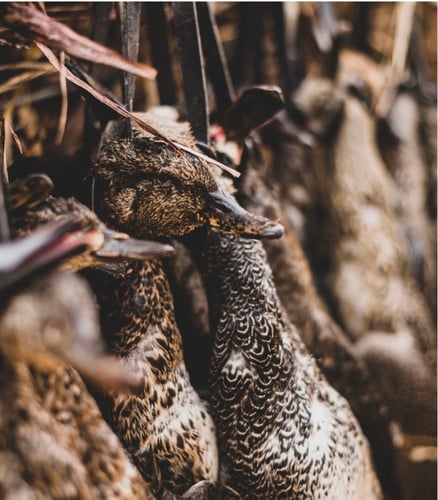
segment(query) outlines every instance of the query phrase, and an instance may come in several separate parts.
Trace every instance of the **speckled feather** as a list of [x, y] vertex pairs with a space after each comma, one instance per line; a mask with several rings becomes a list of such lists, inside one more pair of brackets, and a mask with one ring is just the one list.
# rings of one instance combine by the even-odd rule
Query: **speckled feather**
[[364, 499], [381, 498], [380, 488], [373, 470], [368, 445], [347, 403], [326, 381], [319, 371], [314, 360], [307, 352], [294, 326], [289, 323], [281, 309], [264, 251], [260, 243], [210, 231], [205, 251], [206, 263], [206, 277], [212, 310], [212, 320], [216, 333], [211, 375], [211, 397], [221, 454], [229, 475], [229, 486], [245, 498], [339, 498]]
[[145, 265], [137, 264], [130, 267], [123, 278], [98, 277], [96, 285], [100, 290], [98, 294], [102, 311], [103, 328], [109, 345], [131, 371], [142, 374], [145, 381], [144, 393], [140, 396], [120, 395], [109, 400], [110, 421], [138, 468], [157, 493], [162, 492], [163, 488], [182, 495], [194, 483], [204, 479], [215, 481], [217, 477], [218, 461], [214, 425], [205, 405], [191, 385], [183, 359], [181, 338], [174, 316], [172, 297], [167, 280], [160, 262], [153, 261]]
[[[307, 348], [315, 358], [320, 369], [329, 382], [342, 396], [346, 398], [370, 443], [378, 474], [384, 489], [394, 491], [394, 496], [398, 496], [396, 479], [393, 470], [394, 465], [392, 437], [389, 426], [390, 420], [387, 407], [364, 362], [354, 350], [354, 344], [331, 317], [316, 288], [309, 263], [293, 229], [286, 220], [281, 220], [285, 228], [285, 234], [281, 239], [263, 241], [264, 245], [278, 295], [290, 321], [296, 326]], [[286, 216], [287, 209], [291, 207], [296, 210], [296, 200], [293, 204], [289, 197], [279, 195], [282, 187], [278, 179], [281, 174], [286, 175], [291, 168], [289, 163], [279, 162], [277, 157], [269, 163], [259, 160], [257, 144], [247, 157], [247, 165], [239, 187], [239, 192], [244, 194], [245, 208], [270, 217]], [[281, 139], [277, 139], [284, 149]], [[267, 155], [264, 147], [261, 152]], [[302, 164], [301, 169], [308, 168]]]
[[105, 221], [118, 229], [125, 229], [137, 237], [145, 237], [180, 236], [188, 232], [188, 228], [193, 229], [202, 225], [206, 219], [207, 192], [217, 190], [217, 185], [211, 170], [207, 163], [200, 159], [179, 153], [163, 142], [147, 137], [137, 135], [133, 140], [119, 139], [105, 145], [95, 166], [93, 172], [96, 177], [108, 183], [99, 206], [99, 213]]
[[[18, 494], [23, 498], [105, 498], [146, 499], [152, 497], [138, 472], [129, 460], [117, 438], [105, 422], [94, 400], [87, 390], [79, 374], [62, 360], [50, 354], [44, 346], [43, 340], [58, 331], [66, 345], [75, 328], [79, 328], [81, 336], [86, 331], [97, 331], [97, 321], [90, 292], [85, 283], [74, 275], [56, 273], [37, 281], [5, 304], [0, 319], [1, 338], [0, 345], [0, 378], [3, 388], [0, 400], [0, 458], [0, 493], [6, 499]], [[88, 342], [98, 342], [98, 338], [90, 338]]]

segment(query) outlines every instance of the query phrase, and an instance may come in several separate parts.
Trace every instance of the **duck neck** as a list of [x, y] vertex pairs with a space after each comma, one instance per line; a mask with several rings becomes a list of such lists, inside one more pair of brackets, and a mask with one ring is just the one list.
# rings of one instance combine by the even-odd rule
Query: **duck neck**
[[264, 250], [260, 242], [227, 234], [211, 231], [207, 237], [205, 249], [205, 276], [211, 309], [211, 317], [212, 327], [215, 332], [215, 344], [211, 375], [214, 382], [219, 375], [224, 366], [233, 356], [237, 356], [255, 374], [254, 383], [281, 390], [289, 385], [294, 372], [294, 356], [286, 334], [282, 308], [278, 298]]
[[147, 337], [164, 335], [167, 349], [177, 352], [181, 351], [181, 341], [175, 321], [173, 299], [167, 279], [160, 260], [152, 260], [144, 263], [135, 263], [127, 267], [123, 277], [111, 278], [111, 282], [102, 283], [104, 288], [99, 299], [101, 307], [103, 327], [107, 342], [113, 351], [119, 355], [126, 356], [138, 347], [139, 343]]

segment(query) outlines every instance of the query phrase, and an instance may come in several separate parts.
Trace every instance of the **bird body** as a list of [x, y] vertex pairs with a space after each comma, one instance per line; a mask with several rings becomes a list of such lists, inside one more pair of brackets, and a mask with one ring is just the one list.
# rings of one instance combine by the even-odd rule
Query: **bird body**
[[211, 231], [208, 235], [205, 251], [207, 287], [212, 311], [212, 322], [216, 331], [211, 373], [211, 403], [216, 424], [221, 455], [229, 478], [228, 486], [239, 494], [241, 498], [381, 498], [380, 487], [374, 473], [368, 445], [346, 401], [327, 383], [304, 346], [296, 329], [287, 319], [277, 296], [265, 253], [260, 243]]
[[[173, 300], [164, 270], [157, 260], [146, 264], [127, 268], [120, 278], [105, 276], [91, 277], [101, 307], [103, 327], [108, 344], [124, 365], [144, 377], [145, 390], [140, 396], [117, 395], [104, 402], [109, 421], [144, 477], [158, 495], [165, 489], [180, 495], [201, 480], [216, 481], [218, 470], [217, 446], [213, 421], [207, 409], [191, 385], [182, 355], [182, 340], [174, 317]], [[218, 190], [214, 178], [207, 165], [196, 159], [192, 162], [180, 156], [164, 143], [143, 135], [131, 139], [115, 139], [104, 146], [94, 170], [96, 177], [105, 184], [98, 206], [103, 218], [116, 229], [129, 231], [139, 237], [151, 236], [166, 237], [184, 234], [202, 224], [200, 215], [205, 209], [208, 192]], [[104, 285], [109, 280], [112, 285]]]
[[129, 370], [144, 377], [144, 392], [140, 395], [116, 395], [106, 402], [109, 408], [109, 419], [134, 462], [155, 491], [160, 492], [165, 488], [180, 495], [196, 482], [203, 480], [216, 481], [218, 465], [214, 424], [205, 405], [191, 385], [183, 358], [181, 336], [174, 318], [173, 301], [165, 273], [159, 260], [129, 267], [121, 278], [115, 278], [108, 275], [94, 277], [94, 288], [97, 292], [102, 312], [103, 330], [111, 350], [119, 356], [122, 362]]
[[[327, 266], [325, 278], [343, 326], [354, 342], [356, 351], [367, 364], [392, 413], [407, 433], [420, 434], [436, 434], [436, 336], [426, 301], [409, 269], [409, 251], [397, 214], [396, 185], [384, 165], [375, 140], [376, 128], [370, 113], [356, 97], [345, 94], [342, 99], [342, 117], [331, 132], [334, 137], [330, 146], [322, 140], [315, 150], [318, 168], [314, 170], [323, 211], [327, 216], [330, 233], [321, 231], [321, 249], [325, 249]], [[325, 113], [318, 91], [318, 80], [308, 77], [297, 91], [295, 98], [306, 117], [309, 113], [315, 120]], [[408, 384], [398, 382], [397, 395], [394, 391], [394, 380], [407, 380]], [[335, 83], [331, 82], [332, 92], [340, 95]], [[412, 419], [412, 410], [415, 406], [415, 415]]]
[[427, 208], [428, 175], [427, 164], [420, 139], [420, 109], [413, 95], [406, 92], [399, 92], [395, 97], [388, 118], [388, 124], [393, 136], [392, 140], [381, 139], [379, 143], [382, 156], [394, 179], [397, 192], [398, 208], [397, 214], [410, 248], [409, 260], [411, 272], [419, 283], [421, 289], [425, 289], [425, 295], [431, 305], [436, 301], [436, 225], [429, 215]]
[[0, 379], [4, 388], [0, 400], [0, 426], [2, 430], [0, 442], [0, 489], [3, 498], [16, 498], [17, 493], [27, 498], [108, 498], [152, 498], [138, 472], [129, 460], [116, 436], [105, 422], [97, 405], [77, 371], [60, 357], [61, 353], [70, 351], [77, 342], [86, 345], [90, 353], [100, 343], [96, 336], [97, 320], [91, 293], [85, 282], [77, 276], [56, 272], [37, 280], [3, 304], [0, 320]]
[[[292, 168], [289, 161], [284, 157], [281, 162], [275, 156], [268, 161], [263, 161], [258, 151], [270, 158], [264, 147], [258, 148], [254, 137], [252, 149], [247, 152], [245, 169], [239, 187], [239, 193], [243, 196], [245, 208], [259, 214], [272, 217], [284, 217], [285, 234], [281, 239], [264, 241], [263, 245], [272, 271], [274, 283], [280, 300], [290, 321], [297, 329], [306, 347], [314, 357], [320, 369], [329, 382], [348, 402], [364, 433], [370, 444], [377, 473], [385, 493], [389, 493], [391, 497], [399, 496], [399, 482], [394, 474], [394, 450], [390, 425], [391, 421], [388, 410], [366, 364], [355, 351], [355, 346], [347, 335], [331, 316], [316, 288], [313, 275], [306, 255], [298, 240], [295, 229], [288, 224], [285, 207], [292, 206], [297, 209], [297, 203], [281, 193], [281, 185], [278, 176], [284, 177]], [[282, 144], [281, 138], [277, 138], [281, 152], [287, 144]], [[275, 155], [279, 154], [275, 148]]]

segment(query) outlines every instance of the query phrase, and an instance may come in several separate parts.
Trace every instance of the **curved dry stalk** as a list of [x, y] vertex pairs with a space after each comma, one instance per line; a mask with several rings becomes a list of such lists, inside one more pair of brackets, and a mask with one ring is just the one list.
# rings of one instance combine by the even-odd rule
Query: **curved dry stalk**
[[67, 80], [64, 73], [65, 71], [65, 53], [61, 51], [60, 58], [60, 64], [59, 81], [61, 96], [61, 107], [59, 115], [58, 122], [57, 133], [55, 139], [55, 144], [61, 144], [64, 134], [67, 122], [68, 108]]
[[[240, 176], [240, 173], [218, 161], [198, 151], [169, 139], [154, 128], [133, 114], [127, 111], [125, 107], [99, 92], [90, 85], [80, 78], [72, 73], [65, 65], [62, 70], [66, 78], [92, 95], [96, 99], [109, 107], [125, 118], [128, 118], [135, 122], [139, 127], [165, 142], [177, 152], [182, 155], [182, 151], [186, 152], [220, 168], [236, 178]], [[61, 63], [51, 49], [40, 43], [37, 43], [38, 48], [42, 51], [52, 65], [59, 71], [61, 71]]]
[[390, 66], [386, 78], [386, 84], [375, 106], [375, 114], [379, 117], [383, 117], [387, 115], [394, 99], [397, 87], [402, 81], [405, 76], [409, 46], [414, 23], [416, 2], [399, 2], [396, 7], [396, 22], [393, 48]]
[[67, 26], [52, 19], [34, 6], [23, 3], [13, 2], [2, 7], [3, 11], [1, 17], [3, 24], [15, 30], [27, 39], [37, 43], [42, 43], [52, 49], [62, 51], [77, 58], [106, 65], [150, 79], [154, 79], [157, 73], [155, 69], [146, 64], [129, 61], [115, 51], [97, 43], [77, 33]]
[[[3, 179], [3, 175], [0, 175], [0, 241], [5, 242], [9, 240], [10, 235], [8, 219], [7, 215], [5, 202], [3, 185], [4, 185]], [[4, 165], [4, 157], [3, 153], [4, 147], [4, 123], [3, 114], [0, 109], [0, 160], [1, 174], [3, 173]]]
[[2, 84], [0, 86], [0, 95], [9, 92], [13, 91], [20, 87], [22, 84], [27, 83], [31, 80], [54, 73], [54, 71], [51, 67], [50, 69], [45, 68], [40, 70], [35, 70], [25, 71], [21, 73], [10, 78]]

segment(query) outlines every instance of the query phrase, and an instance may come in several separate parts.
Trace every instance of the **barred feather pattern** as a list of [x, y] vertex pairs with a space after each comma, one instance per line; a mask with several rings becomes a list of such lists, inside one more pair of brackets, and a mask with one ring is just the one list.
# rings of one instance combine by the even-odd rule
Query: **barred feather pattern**
[[144, 390], [142, 395], [114, 395], [110, 403], [112, 424], [134, 462], [158, 495], [164, 488], [180, 495], [195, 483], [202, 480], [216, 481], [217, 477], [218, 463], [215, 431], [213, 421], [205, 405], [191, 385], [182, 354], [182, 339], [175, 320], [172, 295], [160, 261], [151, 261], [145, 264], [138, 263], [131, 266], [123, 277], [110, 284], [100, 281], [104, 293], [100, 294], [99, 300], [102, 310], [103, 328], [110, 346], [130, 371], [144, 375]]
[[288, 320], [282, 310], [261, 243], [210, 230], [204, 250], [205, 275], [212, 313], [212, 324], [216, 334], [211, 371], [211, 402], [217, 430], [221, 458], [229, 476], [227, 485], [243, 498], [279, 498], [316, 499], [320, 498], [369, 499], [381, 498], [381, 491], [373, 469], [368, 444], [347, 402], [328, 384], [305, 347], [296, 329]]

